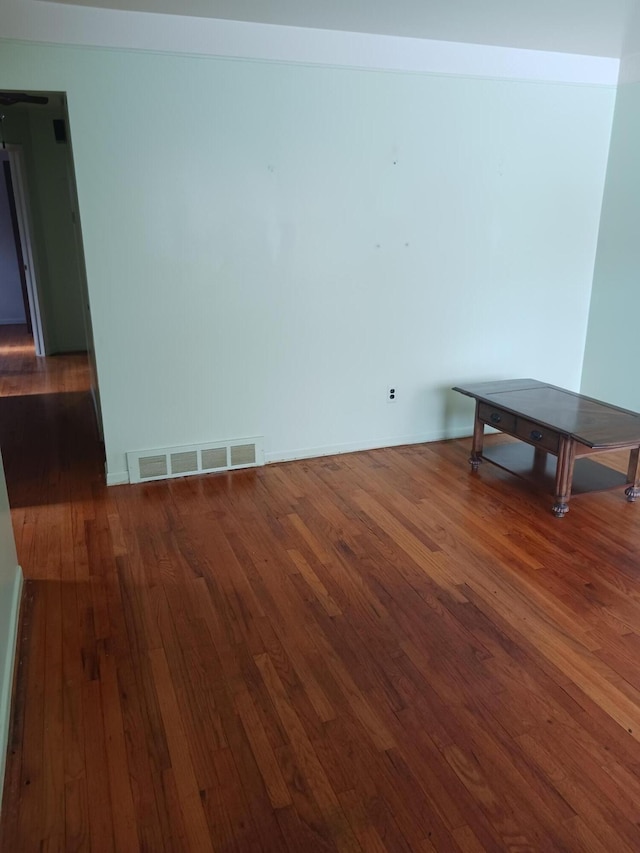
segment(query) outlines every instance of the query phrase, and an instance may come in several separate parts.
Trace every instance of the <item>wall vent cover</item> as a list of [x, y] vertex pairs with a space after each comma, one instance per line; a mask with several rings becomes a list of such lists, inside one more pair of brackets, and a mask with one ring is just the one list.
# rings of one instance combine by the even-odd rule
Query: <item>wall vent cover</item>
[[126, 453], [130, 483], [137, 483], [212, 472], [250, 467], [257, 467], [264, 464], [263, 437], [256, 437], [206, 443], [199, 445], [181, 446]]
[[139, 475], [140, 479], [153, 479], [167, 477], [167, 460], [166, 455], [150, 455], [139, 458]]

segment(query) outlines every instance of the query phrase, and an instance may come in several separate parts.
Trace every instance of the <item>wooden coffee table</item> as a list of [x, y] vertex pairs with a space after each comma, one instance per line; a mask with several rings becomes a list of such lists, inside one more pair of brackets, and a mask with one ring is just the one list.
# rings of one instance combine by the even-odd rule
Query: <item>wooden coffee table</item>
[[[551, 385], [530, 379], [518, 379], [475, 384], [452, 389], [477, 400], [470, 464], [475, 472], [484, 459], [547, 488], [551, 487], [555, 498], [552, 508], [555, 517], [563, 517], [568, 511], [571, 494], [625, 486], [626, 500], [635, 501], [640, 495], [640, 414], [627, 410]], [[594, 454], [625, 449], [630, 451], [627, 475], [585, 458]], [[521, 441], [484, 449], [484, 430], [486, 424]]]

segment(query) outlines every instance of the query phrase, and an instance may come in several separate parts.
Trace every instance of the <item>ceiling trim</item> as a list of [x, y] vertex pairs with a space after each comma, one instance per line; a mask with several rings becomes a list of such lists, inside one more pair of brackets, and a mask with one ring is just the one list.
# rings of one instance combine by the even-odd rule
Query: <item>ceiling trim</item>
[[61, 45], [138, 50], [226, 58], [275, 61], [361, 69], [562, 83], [616, 86], [620, 60], [611, 58], [399, 37], [240, 22], [76, 6], [32, 0], [3, 0], [0, 16], [0, 31], [4, 40], [34, 41]]

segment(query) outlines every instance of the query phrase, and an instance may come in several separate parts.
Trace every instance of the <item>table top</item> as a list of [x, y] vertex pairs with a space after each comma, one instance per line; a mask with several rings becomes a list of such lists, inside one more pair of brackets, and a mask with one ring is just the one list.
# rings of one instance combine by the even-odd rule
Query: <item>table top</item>
[[626, 446], [640, 443], [640, 413], [620, 408], [568, 390], [532, 379], [515, 379], [480, 383], [457, 387], [453, 390], [517, 415], [524, 416], [553, 430], [572, 437], [579, 442], [592, 448]]

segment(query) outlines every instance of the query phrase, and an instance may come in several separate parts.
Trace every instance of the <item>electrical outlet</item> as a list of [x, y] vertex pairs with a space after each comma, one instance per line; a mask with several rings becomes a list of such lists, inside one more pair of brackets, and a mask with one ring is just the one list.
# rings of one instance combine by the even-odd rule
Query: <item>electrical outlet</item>
[[397, 386], [387, 386], [387, 402], [391, 403], [396, 402], [398, 393]]

